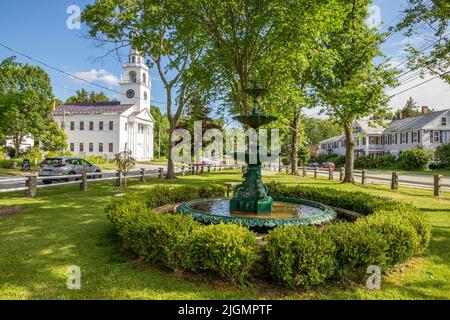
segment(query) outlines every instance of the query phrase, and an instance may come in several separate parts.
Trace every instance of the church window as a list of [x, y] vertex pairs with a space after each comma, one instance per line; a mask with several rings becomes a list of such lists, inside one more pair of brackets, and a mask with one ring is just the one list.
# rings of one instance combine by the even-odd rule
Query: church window
[[147, 78], [146, 73], [143, 73], [143, 82], [146, 83], [147, 83]]
[[80, 123], [80, 131], [83, 131], [84, 129], [84, 123], [82, 120]]
[[134, 55], [131, 59], [131, 62], [134, 63], [136, 62]]
[[94, 150], [94, 145], [91, 141], [91, 143], [89, 143], [89, 152], [93, 152]]
[[136, 73], [135, 71], [131, 71], [129, 74], [129, 78], [130, 82], [134, 82], [133, 83], [137, 82]]
[[70, 123], [70, 130], [73, 131], [75, 130], [75, 122], [73, 121], [71, 122]]
[[103, 143], [99, 143], [99, 152], [103, 152]]
[[89, 130], [92, 131], [94, 130], [94, 123], [95, 122], [91, 121], [89, 123]]
[[113, 143], [109, 143], [109, 152], [112, 153], [113, 151]]
[[104, 125], [103, 121], [100, 121], [99, 124], [99, 130], [102, 131], [104, 126]]
[[84, 151], [84, 143], [80, 143], [79, 146], [79, 151], [82, 152]]
[[113, 121], [109, 121], [109, 130], [113, 130], [114, 126], [114, 122]]
[[75, 146], [73, 142], [71, 142], [70, 145], [70, 151], [73, 152], [75, 151]]

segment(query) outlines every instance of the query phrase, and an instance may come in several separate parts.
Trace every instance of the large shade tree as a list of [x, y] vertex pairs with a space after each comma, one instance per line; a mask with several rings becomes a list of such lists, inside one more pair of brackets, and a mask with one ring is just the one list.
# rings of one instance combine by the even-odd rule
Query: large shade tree
[[380, 46], [386, 38], [384, 34], [379, 33], [377, 29], [369, 27], [366, 23], [368, 12], [367, 8], [371, 1], [367, 0], [355, 0], [351, 1], [343, 1], [342, 6], [346, 13], [341, 22], [341, 28], [330, 34], [328, 38], [320, 40], [321, 46], [318, 50], [322, 50], [329, 57], [321, 68], [314, 69], [311, 73], [314, 86], [323, 106], [323, 111], [334, 121], [340, 125], [345, 134], [346, 154], [344, 182], [354, 182], [354, 166], [355, 142], [353, 134], [353, 122], [358, 119], [370, 116], [375, 121], [381, 121], [388, 115], [388, 105], [389, 97], [383, 92], [386, 87], [395, 85], [395, 77], [396, 71], [388, 68], [387, 64], [383, 62], [376, 64], [375, 59], [381, 56]]
[[189, 97], [192, 78], [188, 71], [199, 58], [202, 50], [202, 45], [197, 36], [194, 28], [180, 18], [181, 5], [178, 1], [164, 0], [96, 0], [93, 4], [87, 5], [82, 14], [82, 20], [90, 27], [89, 34], [101, 43], [112, 44], [111, 53], [123, 46], [131, 46], [148, 57], [150, 66], [155, 66], [166, 92], [167, 116], [169, 123], [169, 139], [167, 179], [175, 178], [174, 164], [172, 153], [175, 143], [172, 134], [176, 128]]
[[37, 136], [44, 131], [51, 120], [51, 116], [53, 95], [49, 77], [44, 70], [38, 67], [15, 62], [15, 56], [5, 60], [0, 63], [0, 134], [12, 139], [16, 151], [16, 155], [20, 155], [20, 147], [24, 139], [28, 136]]

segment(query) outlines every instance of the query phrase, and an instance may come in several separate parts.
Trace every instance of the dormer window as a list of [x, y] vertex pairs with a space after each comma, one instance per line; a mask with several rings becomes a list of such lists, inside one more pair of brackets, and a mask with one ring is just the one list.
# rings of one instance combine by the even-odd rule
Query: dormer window
[[446, 117], [442, 117], [441, 122], [442, 126], [447, 126], [447, 118]]

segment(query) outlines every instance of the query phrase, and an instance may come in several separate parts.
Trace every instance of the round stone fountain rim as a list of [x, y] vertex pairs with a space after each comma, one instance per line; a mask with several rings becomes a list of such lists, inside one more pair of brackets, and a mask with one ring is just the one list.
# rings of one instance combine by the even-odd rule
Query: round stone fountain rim
[[253, 228], [272, 228], [280, 226], [293, 225], [313, 225], [331, 221], [337, 217], [337, 215], [335, 211], [329, 207], [320, 203], [311, 200], [291, 198], [275, 198], [272, 200], [279, 202], [285, 202], [311, 206], [323, 210], [320, 214], [308, 217], [288, 218], [270, 218], [240, 217], [236, 217], [210, 214], [206, 212], [193, 209], [189, 206], [204, 202], [206, 200], [229, 200], [232, 198], [221, 197], [219, 198], [205, 198], [197, 199], [182, 203], [176, 210], [177, 213], [185, 214], [189, 214], [196, 220], [206, 223], [217, 224], [222, 222], [238, 224]]

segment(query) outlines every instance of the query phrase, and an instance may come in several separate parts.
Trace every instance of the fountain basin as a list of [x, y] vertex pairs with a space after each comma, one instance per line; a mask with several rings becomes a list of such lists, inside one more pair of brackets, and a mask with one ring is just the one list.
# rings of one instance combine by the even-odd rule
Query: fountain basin
[[334, 210], [324, 205], [317, 202], [302, 199], [284, 198], [274, 198], [272, 212], [266, 213], [248, 213], [230, 209], [230, 202], [231, 198], [211, 198], [209, 199], [198, 199], [183, 203], [177, 208], [177, 212], [183, 214], [190, 214], [196, 220], [205, 223], [217, 224], [222, 222], [238, 224], [253, 228], [265, 230], [271, 229], [279, 226], [292, 225], [312, 225], [325, 223], [335, 219], [337, 215]]

